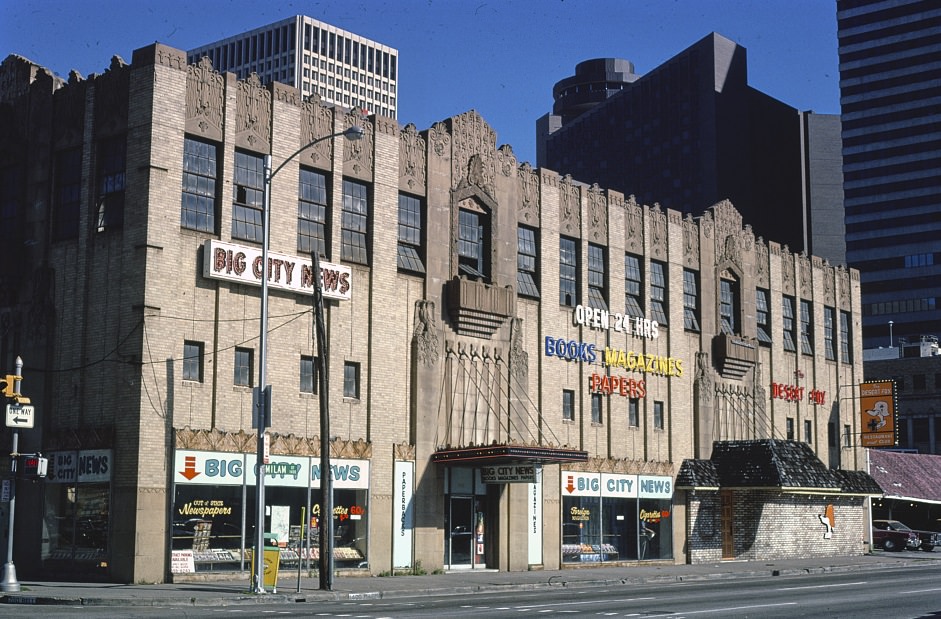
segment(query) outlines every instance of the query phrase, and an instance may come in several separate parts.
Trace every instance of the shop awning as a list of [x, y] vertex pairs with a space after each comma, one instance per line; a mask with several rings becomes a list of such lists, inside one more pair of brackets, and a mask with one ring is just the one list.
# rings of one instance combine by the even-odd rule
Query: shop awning
[[925, 454], [913, 454], [874, 449], [869, 449], [870, 474], [882, 488], [885, 498], [941, 504], [941, 456]]
[[440, 463], [475, 464], [496, 464], [514, 462], [531, 462], [547, 464], [565, 462], [587, 462], [588, 456], [586, 451], [560, 447], [508, 445], [477, 446], [439, 449], [432, 456], [432, 462]]

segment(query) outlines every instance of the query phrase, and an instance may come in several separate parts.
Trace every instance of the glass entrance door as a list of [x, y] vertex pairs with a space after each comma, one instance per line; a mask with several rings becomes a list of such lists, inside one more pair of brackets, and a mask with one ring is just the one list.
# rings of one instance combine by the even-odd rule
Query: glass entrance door
[[449, 569], [460, 568], [471, 568], [474, 555], [474, 511], [475, 501], [473, 496], [460, 496], [450, 495], [448, 502], [448, 518], [445, 543], [445, 567]]

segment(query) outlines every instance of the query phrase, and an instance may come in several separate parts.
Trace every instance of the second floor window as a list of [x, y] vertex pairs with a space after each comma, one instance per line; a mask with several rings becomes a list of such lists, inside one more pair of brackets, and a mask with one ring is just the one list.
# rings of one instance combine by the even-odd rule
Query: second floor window
[[664, 403], [661, 401], [655, 401], [653, 407], [653, 413], [654, 417], [653, 422], [654, 429], [661, 430], [665, 429], [665, 424]]
[[98, 146], [98, 172], [96, 226], [97, 232], [103, 232], [108, 229], [119, 229], [123, 226], [125, 199], [126, 167], [126, 141], [124, 135], [120, 137], [104, 140]]
[[800, 300], [800, 332], [801, 350], [803, 354], [813, 355], [813, 327], [812, 318], [813, 316], [810, 301]]
[[217, 165], [217, 145], [187, 137], [184, 141], [184, 151], [181, 208], [181, 227], [211, 233], [215, 233], [218, 163]]
[[425, 273], [422, 256], [422, 203], [418, 198], [404, 194], [399, 194], [398, 213], [398, 232], [397, 263], [398, 269], [419, 273]]
[[264, 176], [263, 157], [242, 151], [236, 151], [233, 190], [232, 230], [231, 233], [233, 238], [259, 243], [263, 243], [263, 216]]
[[575, 307], [578, 303], [578, 261], [577, 244], [575, 240], [567, 237], [560, 237], [559, 285], [561, 305]]
[[252, 368], [253, 353], [252, 349], [236, 348], [234, 360], [234, 384], [238, 386], [252, 386], [253, 366]]
[[562, 395], [562, 418], [566, 421], [574, 421], [575, 397], [574, 390], [563, 390]]
[[625, 313], [630, 316], [644, 318], [642, 293], [643, 289], [643, 281], [640, 257], [626, 253], [625, 258]]
[[724, 278], [720, 280], [720, 310], [721, 330], [728, 335], [734, 335], [738, 332], [737, 328], [738, 304], [738, 293], [737, 282], [732, 280]]
[[639, 399], [635, 398], [630, 398], [628, 401], [628, 427], [639, 427]]
[[591, 396], [591, 420], [593, 424], [603, 424], [603, 401], [601, 393], [593, 393]]
[[651, 318], [663, 325], [668, 325], [667, 317], [668, 313], [667, 304], [667, 288], [666, 265], [660, 262], [651, 261], [650, 268], [650, 300]]
[[699, 312], [698, 277], [695, 271], [684, 269], [683, 273], [684, 279], [684, 328], [691, 331], [700, 331]]
[[367, 237], [368, 231], [368, 207], [367, 186], [361, 183], [344, 180], [343, 185], [341, 260], [368, 265]]
[[359, 363], [353, 362], [344, 362], [344, 369], [343, 397], [348, 398], [359, 399], [360, 395], [360, 367]]
[[299, 392], [311, 394], [317, 393], [316, 358], [308, 355], [301, 355], [300, 359], [299, 376], [300, 374]]
[[769, 292], [764, 289], [756, 289], [756, 310], [757, 338], [761, 344], [768, 345], [772, 344], [769, 298]]
[[796, 352], [795, 314], [794, 297], [784, 296], [782, 302], [783, 344], [784, 350], [791, 352]]
[[835, 309], [830, 307], [824, 307], [824, 352], [827, 360], [836, 360], [835, 319]]
[[185, 341], [183, 351], [182, 379], [188, 381], [203, 382], [203, 346], [202, 342]]
[[537, 282], [538, 275], [537, 270], [538, 250], [536, 230], [526, 226], [518, 225], [518, 263], [517, 274], [518, 294], [538, 299], [540, 297]]
[[588, 248], [588, 302], [590, 306], [594, 308], [607, 310], [606, 296], [606, 280], [605, 273], [606, 257], [605, 247], [598, 245], [589, 243]]
[[316, 252], [318, 256], [328, 256], [328, 249], [327, 236], [328, 226], [327, 217], [328, 209], [326, 176], [319, 172], [301, 167], [299, 173], [298, 204], [297, 239], [297, 251], [306, 255]]
[[844, 363], [850, 363], [852, 360], [852, 335], [850, 323], [851, 317], [849, 312], [840, 311], [839, 315], [840, 321], [840, 360]]

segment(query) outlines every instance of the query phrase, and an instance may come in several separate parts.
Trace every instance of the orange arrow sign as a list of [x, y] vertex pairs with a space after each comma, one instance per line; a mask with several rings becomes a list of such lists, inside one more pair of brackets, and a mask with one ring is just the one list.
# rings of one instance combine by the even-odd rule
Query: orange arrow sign
[[189, 480], [191, 480], [200, 474], [196, 469], [196, 456], [186, 456], [184, 459], [184, 470], [180, 474]]

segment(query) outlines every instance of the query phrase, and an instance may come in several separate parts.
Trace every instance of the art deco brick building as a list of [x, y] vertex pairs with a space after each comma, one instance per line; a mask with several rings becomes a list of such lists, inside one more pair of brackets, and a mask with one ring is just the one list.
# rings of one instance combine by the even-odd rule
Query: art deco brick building
[[[185, 578], [188, 572], [246, 570], [242, 549], [253, 544], [256, 436], [252, 428], [253, 390], [258, 381], [261, 276], [267, 270], [270, 284], [267, 376], [273, 399], [265, 525], [283, 544], [285, 560], [313, 553], [295, 538], [320, 515], [319, 355], [314, 336], [311, 251], [319, 252], [325, 290], [336, 567], [375, 573], [403, 569], [552, 569], [578, 564], [710, 560], [718, 554], [747, 557], [863, 553], [865, 484], [845, 483], [864, 463], [855, 404], [840, 389], [862, 380], [858, 275], [754, 235], [731, 203], [718, 203], [696, 219], [520, 162], [473, 110], [421, 130], [382, 116], [363, 117], [304, 97], [292, 87], [218, 73], [208, 60], [188, 65], [185, 52], [154, 43], [85, 80], [73, 75], [65, 84], [26, 59], [11, 55], [0, 66], [0, 160], [4, 256], [0, 264], [0, 370], [11, 374], [15, 355], [24, 358], [22, 390], [36, 404], [36, 428], [21, 431], [21, 448], [50, 456], [47, 479], [18, 485], [16, 554], [20, 571], [131, 582]], [[720, 506], [747, 478], [728, 469], [729, 453], [753, 441], [772, 452], [816, 461], [812, 476], [762, 477], [763, 494]], [[282, 167], [272, 181], [269, 265], [262, 266], [263, 157]], [[776, 545], [760, 543], [760, 532], [794, 530], [817, 526]], [[824, 541], [819, 515], [832, 512], [842, 524]], [[361, 141], [341, 136], [354, 123], [365, 130]]]

